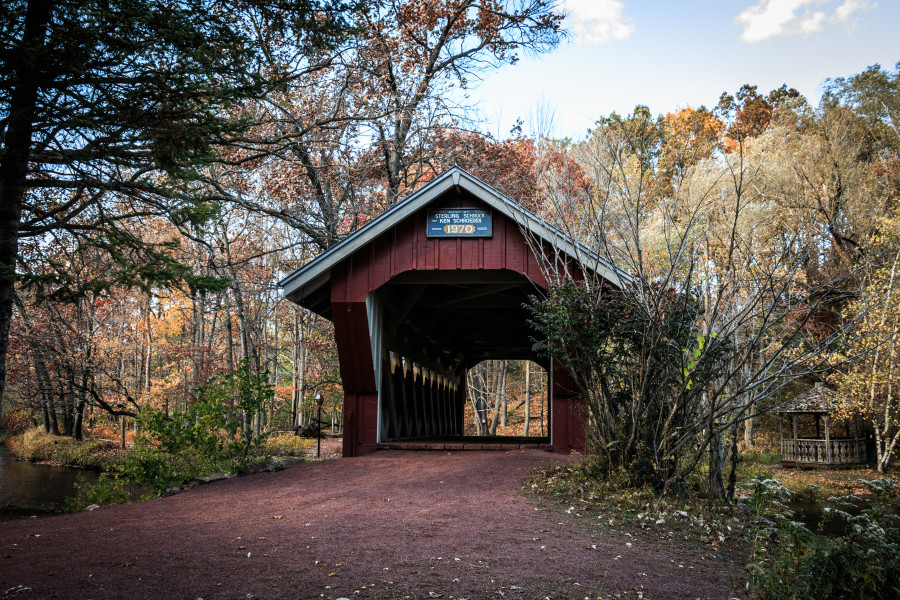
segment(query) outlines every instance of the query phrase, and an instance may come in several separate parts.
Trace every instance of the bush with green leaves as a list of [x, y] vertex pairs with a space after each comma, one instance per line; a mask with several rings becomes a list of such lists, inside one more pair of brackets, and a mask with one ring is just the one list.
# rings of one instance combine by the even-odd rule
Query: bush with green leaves
[[725, 336], [703, 335], [703, 307], [694, 294], [655, 283], [643, 285], [637, 283], [627, 292], [607, 288], [591, 289], [588, 285], [565, 280], [549, 288], [545, 297], [531, 301], [532, 327], [537, 332], [534, 348], [542, 357], [553, 358], [572, 378], [579, 394], [585, 400], [588, 452], [599, 459], [595, 462], [599, 476], [626, 470], [636, 487], [650, 485], [660, 491], [681, 481], [696, 466], [700, 451], [710, 443], [708, 416], [704, 414], [705, 395], [730, 349]]
[[826, 536], [821, 531], [813, 532], [793, 518], [786, 504], [792, 494], [775, 479], [753, 480], [754, 492], [749, 508], [755, 516], [755, 526], [752, 530], [752, 549], [747, 586], [750, 598], [761, 600], [887, 599], [900, 597], [900, 517], [895, 513], [900, 497], [891, 479], [859, 480], [870, 490], [871, 498], [863, 509], [857, 513], [861, 500], [854, 496], [829, 498], [824, 518], [839, 520], [846, 530], [842, 535]]
[[130, 502], [134, 500], [143, 500], [147, 496], [141, 494], [134, 484], [127, 479], [116, 475], [110, 475], [103, 473], [96, 482], [92, 483], [86, 481], [83, 475], [79, 475], [75, 484], [75, 495], [65, 499], [65, 508], [67, 512], [75, 512], [83, 510], [92, 505], [121, 504]]
[[241, 366], [233, 371], [216, 376], [199, 389], [198, 399], [185, 410], [169, 416], [158, 410], [147, 408], [142, 410], [138, 418], [141, 434], [135, 444], [133, 455], [123, 467], [122, 473], [162, 494], [168, 487], [178, 486], [193, 478], [214, 472], [234, 473], [243, 466], [265, 454], [265, 434], [255, 435], [252, 421], [264, 405], [272, 400], [274, 392], [266, 373], [254, 373], [245, 360]]

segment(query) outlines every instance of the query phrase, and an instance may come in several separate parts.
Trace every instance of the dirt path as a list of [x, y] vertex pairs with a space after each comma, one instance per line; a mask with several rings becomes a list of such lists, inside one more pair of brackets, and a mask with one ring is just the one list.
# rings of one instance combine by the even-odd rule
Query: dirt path
[[515, 492], [527, 471], [557, 458], [543, 451], [477, 452], [453, 453], [388, 451], [360, 458], [296, 464], [284, 471], [222, 481], [152, 502], [105, 507], [80, 514], [0, 521], [0, 598], [227, 598], [554, 598], [615, 597], [728, 599], [734, 594], [732, 580], [741, 573], [740, 556], [719, 558], [697, 545], [694, 553], [662, 540], [625, 535], [556, 508], [543, 508]]

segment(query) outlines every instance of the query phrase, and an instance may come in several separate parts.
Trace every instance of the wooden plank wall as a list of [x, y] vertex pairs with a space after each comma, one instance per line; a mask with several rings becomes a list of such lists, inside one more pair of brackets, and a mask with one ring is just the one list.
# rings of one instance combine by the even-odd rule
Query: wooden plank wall
[[[522, 273], [539, 286], [546, 287], [546, 280], [518, 225], [495, 211], [493, 215], [493, 236], [489, 238], [427, 238], [426, 233], [426, 211], [421, 211], [395, 227], [392, 231], [359, 250], [335, 268], [332, 277], [332, 302], [364, 302], [366, 295], [399, 274], [410, 271], [498, 270], [504, 269]], [[429, 208], [483, 208], [477, 202], [456, 196], [452, 201], [434, 204]]]

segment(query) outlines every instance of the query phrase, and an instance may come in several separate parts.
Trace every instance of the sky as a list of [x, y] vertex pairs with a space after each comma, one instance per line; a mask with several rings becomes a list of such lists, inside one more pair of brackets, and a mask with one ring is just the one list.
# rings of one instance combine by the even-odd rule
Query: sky
[[761, 94], [786, 84], [798, 90], [813, 104], [817, 104], [824, 79], [852, 75], [877, 62], [891, 71], [900, 59], [900, 0], [558, 0], [569, 15], [564, 24], [571, 38], [551, 53], [536, 57], [523, 57], [518, 64], [489, 73], [470, 95], [483, 115], [489, 132], [505, 139], [518, 117], [524, 121], [526, 133], [533, 133], [538, 123], [552, 121], [554, 136], [581, 139], [597, 119], [614, 111], [623, 115], [631, 113], [637, 104], [647, 105], [654, 114], [668, 113], [681, 107], [715, 106], [722, 92], [734, 93], [745, 83], [757, 85]]

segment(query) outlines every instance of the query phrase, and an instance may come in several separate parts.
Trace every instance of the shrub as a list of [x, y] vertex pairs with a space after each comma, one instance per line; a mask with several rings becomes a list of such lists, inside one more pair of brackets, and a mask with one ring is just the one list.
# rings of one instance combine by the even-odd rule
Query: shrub
[[127, 453], [100, 440], [92, 439], [77, 441], [69, 437], [57, 436], [45, 433], [41, 428], [34, 428], [9, 440], [10, 450], [20, 458], [32, 461], [45, 461], [103, 471], [112, 470], [124, 462]]
[[820, 600], [851, 598], [886, 599], [900, 597], [900, 518], [892, 512], [891, 504], [897, 502], [898, 495], [890, 479], [870, 481], [860, 480], [873, 494], [869, 505], [856, 516], [845, 511], [860, 500], [854, 496], [832, 497], [826, 510], [826, 518], [843, 520], [847, 525], [845, 534], [831, 537], [812, 532], [800, 523], [793, 521], [785, 503], [791, 493], [776, 480], [754, 480], [754, 494], [750, 507], [756, 516], [756, 525], [753, 530], [753, 545], [747, 586], [751, 598], [766, 600], [773, 599]]
[[537, 334], [534, 349], [541, 357], [554, 359], [571, 377], [575, 389], [586, 404], [587, 451], [598, 458], [596, 473], [599, 477], [614, 476], [618, 470], [626, 470], [635, 486], [650, 485], [660, 491], [667, 491], [698, 465], [697, 454], [709, 444], [703, 431], [709, 399], [707, 395], [733, 348], [726, 337], [713, 332], [706, 335], [700, 325], [705, 308], [693, 292], [637, 283], [630, 291], [599, 290], [567, 280], [548, 289], [546, 297], [531, 300], [532, 326]]
[[169, 417], [157, 409], [143, 409], [138, 417], [141, 433], [134, 446], [134, 452], [123, 468], [123, 473], [159, 493], [199, 476], [214, 472], [236, 472], [264, 452], [265, 435], [254, 436], [252, 420], [264, 404], [272, 400], [273, 390], [266, 373], [252, 374], [245, 360], [237, 370], [214, 377], [200, 389], [198, 399], [184, 411]]
[[271, 435], [266, 438], [263, 448], [265, 454], [273, 456], [304, 456], [315, 446], [315, 440], [310, 438], [305, 438], [288, 432], [275, 435]]
[[124, 478], [105, 474], [101, 474], [96, 483], [87, 482], [83, 476], [79, 475], [75, 484], [76, 495], [65, 499], [65, 509], [69, 512], [77, 512], [83, 510], [91, 505], [119, 504], [131, 502], [133, 500], [144, 500], [147, 496], [140, 496], [135, 493], [134, 485]]
[[585, 501], [612, 501], [619, 505], [643, 506], [647, 502], [659, 499], [650, 486], [637, 486], [632, 476], [626, 469], [621, 468], [610, 471], [600, 457], [590, 455], [581, 459], [573, 459], [566, 463], [558, 463], [539, 468], [532, 472], [526, 482], [531, 492], [554, 497], [564, 502]]
[[29, 428], [30, 420], [25, 412], [18, 408], [12, 408], [0, 414], [0, 435], [17, 435], [26, 431]]
[[[99, 438], [121, 443], [121, 430], [119, 425], [115, 424], [102, 423], [90, 429], [90, 435], [95, 438]], [[125, 434], [126, 442], [133, 443], [136, 439], [135, 432], [131, 429], [127, 429]]]

